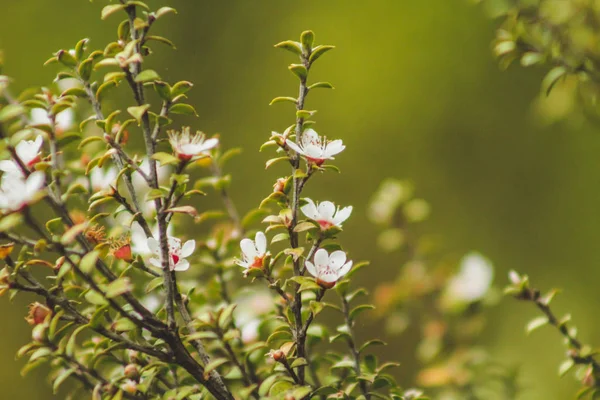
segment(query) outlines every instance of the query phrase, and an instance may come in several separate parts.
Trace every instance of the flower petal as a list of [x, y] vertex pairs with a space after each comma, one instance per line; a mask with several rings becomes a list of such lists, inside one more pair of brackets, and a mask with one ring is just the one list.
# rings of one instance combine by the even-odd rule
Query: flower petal
[[308, 203], [301, 207], [301, 210], [306, 217], [310, 219], [317, 220], [319, 219], [319, 215], [317, 209], [317, 208], [313, 200], [309, 198], [305, 198], [304, 200]]
[[304, 152], [296, 143], [291, 140], [287, 139], [286, 141], [286, 145], [291, 149], [297, 153], [300, 154], [304, 154]]
[[41, 171], [37, 171], [31, 174], [30, 174], [26, 181], [25, 187], [26, 191], [26, 196], [30, 197], [29, 196], [34, 194], [41, 189], [44, 185], [45, 178], [45, 174]]
[[152, 253], [158, 253], [159, 251], [159, 245], [157, 240], [152, 237], [151, 237], [147, 239], [147, 243], [148, 247]]
[[322, 219], [328, 221], [333, 222], [333, 216], [336, 210], [335, 206], [332, 202], [328, 201], [324, 201], [319, 204], [318, 207], [319, 219]]
[[324, 269], [328, 266], [329, 258], [328, 252], [324, 249], [321, 249], [317, 250], [314, 256], [314, 261], [317, 271]]
[[349, 218], [352, 212], [353, 208], [352, 206], [348, 206], [348, 207], [341, 208], [343, 209], [337, 211], [333, 219], [334, 224], [338, 226], [342, 226], [341, 225], [345, 220]]
[[349, 272], [353, 264], [353, 262], [351, 261], [349, 261], [341, 267], [337, 272], [338, 280]]
[[181, 249], [181, 251], [180, 255], [182, 258], [189, 257], [194, 252], [196, 243], [195, 244], [195, 240], [189, 240], [187, 241], [186, 241]]
[[211, 138], [204, 141], [202, 148], [203, 146], [203, 150], [201, 151], [207, 151], [211, 149], [212, 149], [218, 145], [219, 141], [217, 138]]
[[347, 257], [345, 252], [340, 250], [335, 250], [337, 251], [332, 252], [329, 258], [329, 262], [328, 265], [333, 269], [337, 271], [337, 270], [341, 268], [346, 261]]
[[245, 238], [240, 243], [240, 247], [242, 252], [245, 259], [253, 259], [258, 255], [257, 252], [256, 247], [254, 243], [251, 239]]
[[256, 233], [255, 238], [255, 247], [258, 252], [258, 256], [262, 256], [266, 253], [267, 247], [267, 242], [266, 237], [264, 233], [260, 231]]
[[160, 260], [161, 259], [156, 258], [152, 258], [149, 260], [152, 265], [158, 268], [162, 268], [162, 264]]
[[308, 272], [313, 276], [316, 278], [317, 276], [318, 278], [318, 272], [313, 263], [309, 261], [306, 261], [305, 263], [305, 267]]
[[340, 153], [341, 152], [345, 149], [345, 146], [342, 141], [338, 139], [331, 142], [326, 145], [324, 152], [324, 156], [328, 158]]
[[175, 266], [173, 270], [176, 271], [185, 271], [189, 269], [190, 265], [189, 261], [184, 259], [182, 260], [180, 260]]

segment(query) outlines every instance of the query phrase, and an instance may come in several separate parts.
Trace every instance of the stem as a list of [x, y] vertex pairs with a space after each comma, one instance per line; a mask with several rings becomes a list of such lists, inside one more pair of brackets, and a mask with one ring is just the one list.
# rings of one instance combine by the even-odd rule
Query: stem
[[[342, 308], [345, 320], [346, 325], [348, 329], [348, 336], [347, 341], [353, 357], [354, 361], [354, 369], [357, 377], [358, 376], [362, 375], [361, 367], [360, 362], [360, 354], [356, 346], [353, 329], [352, 330], [353, 323], [350, 319], [350, 308], [349, 304], [344, 295], [341, 295], [342, 303]], [[363, 380], [359, 380], [359, 386], [361, 391], [367, 400], [371, 399], [367, 383]]]
[[[222, 201], [229, 216], [234, 225], [234, 227], [238, 230], [240, 235], [243, 234], [243, 228], [241, 225], [239, 214], [225, 186], [223, 185], [220, 190], [220, 194]], [[222, 177], [222, 171], [217, 161], [213, 160], [211, 167], [214, 177], [218, 178]]]

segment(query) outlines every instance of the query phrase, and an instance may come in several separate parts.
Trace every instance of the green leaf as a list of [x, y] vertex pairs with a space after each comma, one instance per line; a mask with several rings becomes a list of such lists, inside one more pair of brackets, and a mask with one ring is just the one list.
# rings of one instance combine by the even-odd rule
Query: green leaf
[[349, 317], [350, 320], [354, 320], [359, 314], [365, 311], [375, 309], [374, 305], [367, 304], [363, 304], [356, 307], [350, 312]]
[[57, 58], [59, 62], [68, 67], [74, 68], [77, 64], [77, 61], [73, 55], [69, 52], [64, 50], [59, 50], [56, 55]]
[[276, 44], [274, 47], [287, 50], [295, 54], [300, 55], [302, 54], [302, 47], [301, 43], [289, 40], [288, 41], [284, 41]]
[[569, 358], [561, 363], [559, 367], [558, 372], [559, 376], [562, 377], [570, 371], [575, 365], [575, 363], [573, 359]]
[[58, 147], [62, 149], [72, 143], [78, 142], [81, 138], [81, 134], [76, 132], [68, 132], [70, 133], [65, 133], [61, 135], [59, 139], [57, 141]]
[[220, 366], [221, 366], [229, 362], [230, 361], [226, 358], [217, 358], [212, 360], [205, 366], [204, 375], [206, 377], [208, 377], [211, 372]]
[[118, 4], [114, 5], [108, 5], [103, 8], [101, 12], [101, 19], [103, 20], [110, 16], [111, 15], [124, 9], [125, 9], [126, 5], [121, 4]]
[[81, 60], [86, 49], [89, 39], [86, 38], [79, 40], [75, 47], [75, 57], [79, 60]]
[[165, 82], [158, 80], [154, 82], [154, 88], [155, 90], [163, 100], [170, 101], [172, 99], [170, 86]]
[[6, 122], [11, 119], [18, 117], [26, 113], [26, 109], [22, 106], [17, 104], [9, 104], [0, 109], [0, 122]]
[[[87, 291], [84, 297], [88, 302], [94, 305], [104, 306], [109, 304], [107, 300], [99, 293], [93, 290], [88, 290], [90, 291]], [[66, 262], [65, 265], [69, 265]]]
[[151, 69], [146, 69], [137, 75], [135, 79], [135, 82], [142, 83], [152, 81], [160, 80], [160, 77], [157, 72]]
[[115, 280], [108, 285], [106, 290], [106, 294], [105, 294], [107, 298], [113, 298], [129, 292], [133, 289], [133, 287], [128, 277], [123, 277]]
[[198, 116], [193, 106], [183, 103], [173, 104], [169, 109], [169, 112], [175, 114], [191, 115]]
[[302, 33], [300, 39], [301, 42], [303, 47], [308, 51], [306, 52], [310, 52], [314, 43], [314, 40], [315, 36], [313, 31], [308, 30], [303, 32]]
[[291, 64], [288, 68], [291, 72], [295, 74], [301, 81], [305, 81], [308, 75], [308, 71], [306, 67], [304, 65], [300, 64]]
[[79, 267], [81, 271], [87, 274], [89, 274], [95, 269], [96, 263], [99, 257], [99, 252], [96, 250], [93, 251], [88, 253], [83, 256], [79, 264]]
[[272, 244], [289, 239], [289, 233], [285, 232], [283, 232], [276, 235], [272, 238], [271, 243]]
[[62, 383], [71, 375], [75, 372], [75, 368], [71, 368], [69, 369], [63, 370], [55, 379], [53, 383], [53, 394], [57, 394], [59, 388]]
[[169, 13], [172, 13], [177, 14], [177, 10], [171, 7], [160, 7], [155, 13], [156, 19], [157, 19]]
[[176, 157], [171, 154], [164, 152], [158, 152], [153, 155], [152, 158], [158, 161], [161, 165], [168, 165], [181, 163], [180, 162], [179, 158]]
[[17, 213], [13, 213], [5, 216], [0, 219], [0, 232], [6, 232], [22, 224], [23, 219], [22, 215]]
[[383, 341], [378, 339], [374, 339], [366, 342], [359, 348], [359, 354], [367, 348], [374, 345], [386, 345], [388, 344]]
[[61, 244], [66, 245], [70, 244], [74, 241], [77, 236], [84, 232], [88, 225], [88, 224], [84, 222], [85, 223], [78, 224], [71, 227], [65, 232], [61, 238]]
[[281, 162], [279, 161], [289, 160], [289, 157], [285, 156], [283, 157], [281, 157], [273, 158], [267, 161], [265, 165], [265, 169], [267, 169], [276, 163]]
[[543, 80], [542, 85], [546, 95], [549, 95], [551, 91], [555, 85], [562, 77], [566, 75], [567, 71], [565, 67], [559, 66], [549, 71]]
[[218, 320], [218, 324], [221, 329], [226, 329], [231, 323], [233, 319], [233, 312], [238, 304], [231, 304], [225, 308], [220, 314]]
[[545, 325], [549, 322], [548, 318], [545, 316], [541, 316], [533, 319], [527, 324], [526, 329], [526, 333], [529, 334], [535, 330]]
[[317, 227], [313, 222], [305, 221], [303, 222], [301, 222], [295, 226], [293, 231], [296, 232], [302, 232], [314, 229], [318, 228]]
[[309, 64], [311, 64], [319, 58], [324, 54], [330, 50], [334, 49], [335, 47], [336, 46], [326, 45], [319, 45], [312, 49], [312, 51], [309, 57]]
[[150, 107], [149, 103], [144, 105], [129, 107], [127, 109], [128, 113], [134, 117], [138, 123], [139, 125], [141, 122], [141, 120], [143, 116], [147, 112]]
[[294, 104], [298, 103], [297, 102], [297, 99], [292, 97], [276, 97], [268, 104], [271, 105], [281, 102], [290, 102]]
[[117, 82], [113, 80], [102, 83], [99, 87], [96, 92], [96, 100], [100, 103], [108, 90], [117, 86]]
[[65, 354], [68, 356], [73, 356], [75, 351], [76, 342], [76, 338], [78, 334], [82, 331], [87, 328], [87, 325], [82, 325], [75, 329], [69, 338], [66, 345], [65, 350]]
[[544, 60], [544, 56], [542, 54], [534, 52], [526, 52], [521, 58], [521, 66], [526, 67], [540, 63]]
[[333, 85], [331, 83], [327, 82], [318, 82], [308, 86], [309, 91], [310, 90], [318, 88], [334, 89]]
[[176, 49], [176, 47], [174, 43], [170, 40], [164, 37], [160, 36], [152, 35], [150, 35], [146, 37], [146, 41], [157, 41], [161, 43], [166, 44], [173, 48], [174, 49]]
[[179, 96], [188, 92], [193, 86], [192, 82], [186, 81], [180, 81], [176, 83], [172, 87], [171, 91], [171, 95], [173, 98]]

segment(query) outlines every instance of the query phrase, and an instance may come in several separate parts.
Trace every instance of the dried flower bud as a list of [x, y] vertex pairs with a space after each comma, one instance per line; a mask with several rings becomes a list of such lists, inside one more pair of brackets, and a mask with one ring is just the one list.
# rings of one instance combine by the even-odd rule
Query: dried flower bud
[[125, 366], [124, 371], [124, 375], [128, 378], [136, 381], [139, 380], [140, 375], [138, 366], [135, 364], [129, 364]]
[[93, 225], [93, 226], [89, 228], [85, 231], [85, 235], [86, 239], [94, 244], [98, 244], [102, 243], [106, 241], [106, 234], [104, 226], [97, 225]]
[[285, 353], [282, 350], [278, 349], [276, 350], [272, 350], [266, 355], [270, 357], [274, 360], [274, 361], [283, 363], [286, 359]]
[[42, 324], [45, 320], [47, 316], [51, 314], [51, 310], [49, 308], [38, 302], [36, 302], [29, 305], [29, 315], [25, 318], [27, 322], [31, 325], [37, 325]]
[[273, 192], [276, 193], [284, 193], [285, 183], [286, 185], [287, 179], [288, 178], [278, 178], [274, 185], [273, 186]]

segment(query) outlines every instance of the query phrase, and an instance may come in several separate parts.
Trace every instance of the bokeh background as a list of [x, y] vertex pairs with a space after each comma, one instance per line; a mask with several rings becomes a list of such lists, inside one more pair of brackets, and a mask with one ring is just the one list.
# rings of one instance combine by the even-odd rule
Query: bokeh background
[[[159, 21], [155, 29], [176, 42], [177, 51], [158, 45], [148, 63], [167, 80], [192, 80], [196, 85], [190, 96], [200, 118], [180, 121], [209, 133], [219, 132], [226, 147], [242, 146], [245, 152], [228, 166], [233, 176], [232, 194], [243, 212], [255, 206], [267, 194], [279, 172], [263, 170], [268, 155], [257, 152], [272, 130], [283, 130], [294, 116], [289, 104], [267, 105], [272, 97], [296, 94], [296, 81], [286, 68], [294, 56], [272, 47], [280, 40], [295, 39], [303, 29], [315, 30], [318, 43], [335, 44], [337, 49], [323, 57], [314, 69], [313, 79], [331, 81], [337, 89], [311, 94], [307, 106], [318, 110], [316, 130], [329, 137], [342, 138], [348, 147], [336, 162], [343, 174], [326, 174], [310, 183], [307, 196], [355, 205], [355, 213], [346, 225], [342, 241], [354, 259], [372, 259], [371, 273], [362, 275], [369, 287], [397, 275], [400, 259], [375, 251], [375, 229], [366, 218], [366, 204], [380, 181], [387, 177], [408, 178], [415, 183], [418, 195], [430, 202], [433, 214], [422, 230], [439, 238], [445, 252], [460, 255], [474, 248], [494, 261], [498, 288], [506, 283], [506, 272], [513, 268], [528, 274], [541, 288], [562, 287], [566, 292], [556, 303], [557, 312], [571, 312], [584, 341], [599, 344], [598, 306], [600, 199], [600, 135], [591, 125], [568, 123], [540, 123], [533, 109], [543, 71], [517, 68], [500, 71], [489, 49], [496, 25], [482, 9], [465, 0], [284, 1], [177, 1], [149, 2], [152, 6], [171, 5], [180, 11]], [[15, 78], [14, 88], [48, 85], [56, 71], [41, 65], [58, 48], [72, 48], [78, 39], [89, 36], [91, 48], [101, 48], [114, 37], [119, 18], [99, 21], [103, 1], [1, 0], [0, 5], [0, 46], [6, 57], [5, 73]], [[557, 332], [545, 328], [526, 338], [523, 325], [537, 313], [528, 305], [505, 299], [491, 311], [488, 329], [481, 338], [499, 362], [521, 366], [520, 382], [526, 387], [519, 399], [571, 399], [578, 384], [570, 377], [557, 379], [557, 368], [565, 353]], [[0, 303], [3, 321], [0, 336], [0, 399], [42, 399], [53, 398], [41, 372], [23, 378], [18, 374], [23, 362], [14, 360], [17, 348], [29, 340], [30, 328], [23, 319], [27, 300], [23, 298], [11, 306], [5, 297]], [[402, 361], [401, 382], [411, 383], [415, 343], [410, 336], [389, 338], [388, 356]], [[376, 324], [360, 327], [365, 335], [384, 336]]]

